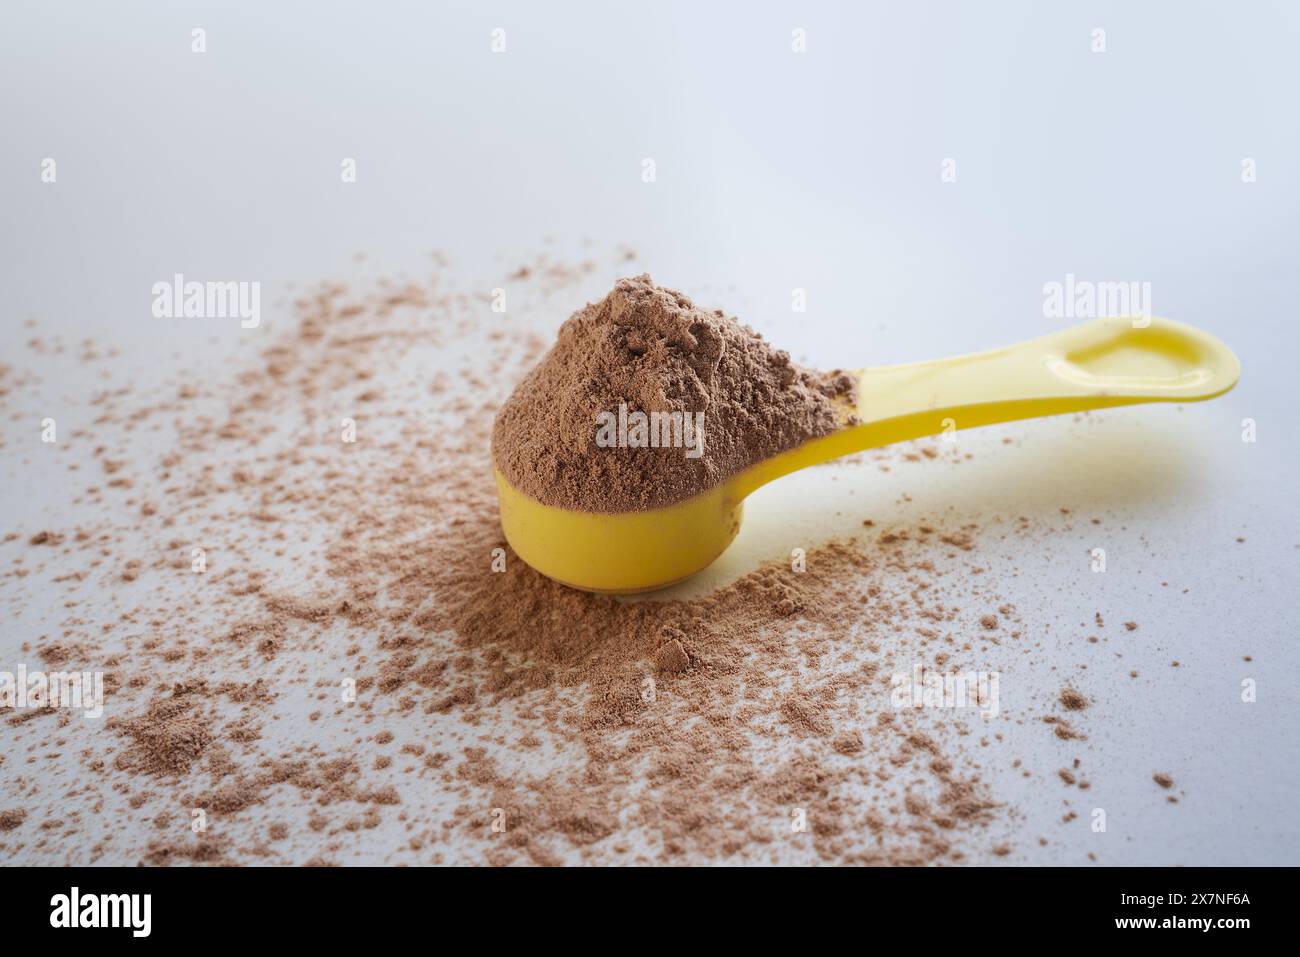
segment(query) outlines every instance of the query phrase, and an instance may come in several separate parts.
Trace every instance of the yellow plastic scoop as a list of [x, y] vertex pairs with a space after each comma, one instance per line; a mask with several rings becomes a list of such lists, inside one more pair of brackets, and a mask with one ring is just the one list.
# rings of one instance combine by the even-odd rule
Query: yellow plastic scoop
[[646, 511], [615, 513], [582, 512], [548, 506], [518, 491], [496, 471], [502, 528], [515, 553], [539, 572], [573, 587], [598, 592], [630, 593], [663, 587], [690, 576], [715, 561], [739, 532], [744, 498], [764, 484], [796, 470], [851, 453], [934, 434], [1013, 420], [1147, 402], [1184, 402], [1206, 400], [1227, 392], [1239, 381], [1240, 365], [1232, 351], [1212, 334], [1166, 319], [1104, 318], [1012, 346], [966, 356], [912, 364], [866, 369], [858, 373], [857, 410], [857, 423], [753, 465], [719, 485], [674, 505]]

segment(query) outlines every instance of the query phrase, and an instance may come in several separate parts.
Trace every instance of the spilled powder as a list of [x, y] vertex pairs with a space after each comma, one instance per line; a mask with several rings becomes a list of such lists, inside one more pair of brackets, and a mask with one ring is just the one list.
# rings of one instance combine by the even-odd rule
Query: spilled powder
[[1060, 703], [1066, 710], [1073, 711], [1078, 711], [1086, 709], [1088, 705], [1087, 698], [1076, 690], [1068, 687], [1062, 690], [1059, 699]]
[[[618, 280], [606, 297], [581, 309], [560, 327], [556, 343], [521, 381], [496, 417], [492, 438], [493, 458], [507, 480], [517, 489], [550, 506], [597, 512], [629, 511], [673, 504], [711, 487], [759, 461], [830, 432], [852, 419], [854, 381], [845, 373], [820, 374], [801, 369], [752, 330], [719, 310], [705, 311], [680, 292], [657, 285], [646, 274]], [[698, 422], [702, 452], [688, 434], [682, 444], [662, 444], [663, 426], [639, 437], [631, 431], [627, 447], [598, 444], [598, 417], [604, 412], [626, 421], [627, 414], [679, 414], [685, 427]]]
[[[1017, 809], [991, 790], [988, 771], [1003, 725], [966, 710], [891, 707], [891, 676], [921, 665], [946, 671], [989, 670], [1042, 649], [1014, 608], [982, 585], [990, 529], [939, 517], [911, 527], [853, 518], [859, 535], [807, 548], [804, 571], [773, 561], [700, 598], [628, 602], [570, 590], [532, 572], [502, 541], [491, 482], [489, 435], [510, 386], [536, 368], [555, 332], [543, 323], [503, 327], [474, 291], [456, 287], [438, 259], [429, 278], [321, 284], [300, 294], [276, 332], [251, 341], [223, 375], [183, 378], [159, 392], [113, 383], [95, 396], [92, 424], [68, 425], [68, 443], [96, 467], [68, 464], [77, 506], [99, 517], [75, 526], [6, 529], [8, 612], [32, 625], [31, 662], [105, 671], [105, 720], [45, 709], [5, 716], [0, 850], [16, 862], [121, 864], [764, 863], [934, 864], [983, 861], [1018, 853]], [[750, 407], [721, 387], [747, 367], [795, 422], [776, 442], [832, 427], [834, 386], [826, 388], [714, 313], [701, 322], [688, 302], [634, 279], [622, 305], [606, 300], [566, 335], [646, 348], [648, 378], [603, 385], [596, 366], [566, 413], [586, 415], [588, 400], [709, 401], [720, 415]], [[540, 314], [555, 316], [611, 267], [541, 257], [513, 274]], [[864, 455], [843, 468], [959, 467], [963, 456], [933, 443]], [[742, 429], [715, 446], [706, 480], [767, 449]], [[660, 304], [663, 323], [644, 334], [599, 312], [635, 308], [639, 296]], [[1053, 716], [1061, 749], [1084, 737]], [[208, 829], [191, 831], [193, 809], [204, 809]], [[356, 442], [341, 440], [342, 418], [355, 423]], [[1023, 537], [1028, 520], [1016, 520], [1001, 536]]]

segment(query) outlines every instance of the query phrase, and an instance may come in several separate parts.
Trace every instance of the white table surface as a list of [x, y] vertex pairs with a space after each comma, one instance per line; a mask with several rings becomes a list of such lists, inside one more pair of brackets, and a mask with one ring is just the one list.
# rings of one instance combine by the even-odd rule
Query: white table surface
[[[1012, 425], [960, 436], [974, 457], [959, 469], [803, 472], [756, 494], [738, 544], [685, 593], [731, 578], [796, 542], [843, 533], [866, 513], [901, 521], [947, 509], [987, 522], [1007, 515], [1107, 510], [1103, 542], [1083, 527], [1004, 544], [989, 571], [1007, 598], [1059, 622], [1136, 619], [1147, 638], [1126, 662], [1149, 678], [1131, 686], [1093, 689], [1106, 708], [1089, 722], [1088, 762], [1116, 808], [1105, 863], [1298, 863], [1297, 691], [1300, 575], [1294, 362], [1300, 351], [1295, 291], [1300, 243], [1300, 128], [1295, 121], [1300, 11], [1294, 4], [1026, 4], [869, 4], [400, 4], [9, 4], [0, 16], [0, 314], [4, 361], [16, 361], [28, 318], [74, 342], [86, 336], [121, 351], [114, 368], [143, 382], [241, 349], [240, 329], [153, 321], [150, 286], [173, 273], [260, 281], [268, 288], [347, 273], [357, 252], [395, 273], [442, 249], [471, 277], [544, 245], [632, 246], [655, 278], [736, 313], [804, 362], [821, 367], [895, 363], [991, 347], [1058, 329], [1042, 312], [1042, 284], [1066, 278], [1150, 281], [1155, 313], [1199, 325], [1226, 339], [1243, 361], [1241, 386], [1217, 402]], [[0, 477], [4, 530], [75, 519], [61, 479], [33, 473], [7, 434]], [[1003, 691], [1005, 709], [1029, 716], [1079, 660], [1063, 636]], [[0, 651], [10, 656], [43, 627], [32, 611], [0, 630]], [[1021, 794], [1025, 834], [1050, 827], [1060, 804]], [[1170, 770], [1183, 797], [1176, 813], [1149, 800], [1152, 770]], [[75, 409], [91, 388], [69, 366], [49, 400]], [[1026, 762], [1051, 765], [1050, 738], [1036, 730], [1022, 741]], [[1058, 846], [1021, 859], [1086, 863]], [[1107, 548], [1107, 574], [1088, 571], [1087, 548]], [[342, 158], [357, 159], [357, 183], [340, 183]], [[207, 53], [191, 53], [191, 28], [207, 30]], [[807, 289], [807, 313], [790, 311], [791, 289]], [[1258, 682], [1257, 703], [1239, 701], [1242, 678]], [[807, 53], [790, 52], [793, 28], [807, 29]], [[1106, 53], [1089, 52], [1093, 28], [1106, 29]], [[1014, 796], [1020, 779], [1006, 772], [992, 784]], [[506, 53], [489, 51], [493, 28], [506, 29]], [[940, 182], [940, 163], [955, 158], [957, 182]], [[57, 183], [40, 180], [45, 157], [57, 160]], [[1242, 183], [1242, 158], [1255, 160], [1258, 182]], [[1257, 422], [1258, 442], [1240, 441], [1244, 418]], [[645, 157], [656, 160], [657, 182], [641, 182]]]

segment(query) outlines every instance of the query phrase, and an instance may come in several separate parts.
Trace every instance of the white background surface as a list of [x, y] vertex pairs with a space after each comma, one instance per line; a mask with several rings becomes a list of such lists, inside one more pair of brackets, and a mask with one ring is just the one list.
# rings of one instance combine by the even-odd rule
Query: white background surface
[[[0, 320], [6, 361], [30, 316], [73, 340], [92, 335], [143, 378], [256, 342], [234, 325], [160, 323], [149, 315], [152, 283], [171, 276], [262, 281], [265, 322], [277, 283], [345, 274], [358, 251], [393, 273], [444, 249], [467, 275], [482, 275], [554, 237], [560, 247], [631, 245], [654, 278], [735, 313], [806, 363], [826, 367], [902, 362], [986, 348], [1057, 329], [1042, 311], [1042, 284], [1066, 278], [1150, 281], [1155, 312], [1210, 329], [1238, 351], [1245, 373], [1233, 394], [1204, 406], [1124, 409], [1085, 421], [1028, 422], [961, 437], [975, 457], [960, 469], [881, 473], [826, 469], [794, 476], [754, 496], [741, 540], [693, 591], [871, 516], [896, 520], [947, 510], [976, 519], [1109, 510], [1104, 542], [1084, 527], [1004, 549], [990, 570], [1009, 599], [1084, 629], [1094, 613], [1140, 621], [1147, 640], [1123, 662], [1149, 678], [1110, 687], [1090, 674], [1107, 714], [1090, 725], [1089, 762], [1116, 806], [1106, 863], [1297, 863], [1297, 562], [1295, 365], [1300, 348], [1294, 291], [1300, 245], [1299, 6], [1252, 2], [1213, 4], [316, 4], [7, 4], [0, 23]], [[1078, 636], [1055, 635], [1021, 680], [1004, 684], [1003, 709], [1025, 716], [1076, 666]], [[58, 486], [32, 482], [11, 459], [0, 478], [4, 526], [25, 527], [62, 508]], [[1184, 798], [1175, 812], [1150, 798], [1152, 770], [1171, 771]], [[1055, 793], [1024, 801], [1027, 834], [1060, 816]], [[1087, 549], [1102, 544], [1110, 555], [1107, 575], [1087, 573]], [[1258, 704], [1239, 703], [1241, 679], [1258, 681]], [[208, 53], [191, 53], [191, 28], [206, 28]], [[792, 288], [807, 289], [808, 313], [790, 312]], [[358, 182], [340, 183], [342, 158], [357, 159]], [[40, 182], [43, 158], [57, 159], [57, 184]], [[506, 29], [507, 53], [489, 52], [494, 27]], [[807, 29], [807, 53], [791, 53], [793, 28]], [[0, 637], [6, 650], [32, 638], [25, 628]], [[943, 158], [956, 159], [957, 183], [940, 182]], [[1107, 52], [1089, 52], [1093, 28], [1105, 28]], [[1240, 441], [1245, 417], [1258, 422], [1258, 443]], [[1244, 157], [1256, 160], [1258, 183], [1240, 181]], [[643, 158], [656, 160], [657, 182], [641, 182]], [[68, 375], [67, 402], [90, 387]], [[592, 277], [592, 297], [614, 276]]]

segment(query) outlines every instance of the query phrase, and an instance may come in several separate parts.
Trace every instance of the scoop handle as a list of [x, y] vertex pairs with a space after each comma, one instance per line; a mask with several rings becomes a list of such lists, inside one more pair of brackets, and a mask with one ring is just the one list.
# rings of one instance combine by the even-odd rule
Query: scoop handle
[[1147, 402], [1189, 402], [1209, 399], [1229, 391], [1238, 381], [1241, 365], [1231, 350], [1215, 336], [1188, 325], [1159, 317], [1100, 318], [1011, 346], [953, 358], [866, 369], [857, 374], [857, 424], [772, 458], [745, 473], [742, 496], [780, 475], [839, 456], [925, 436], [1008, 421]]

